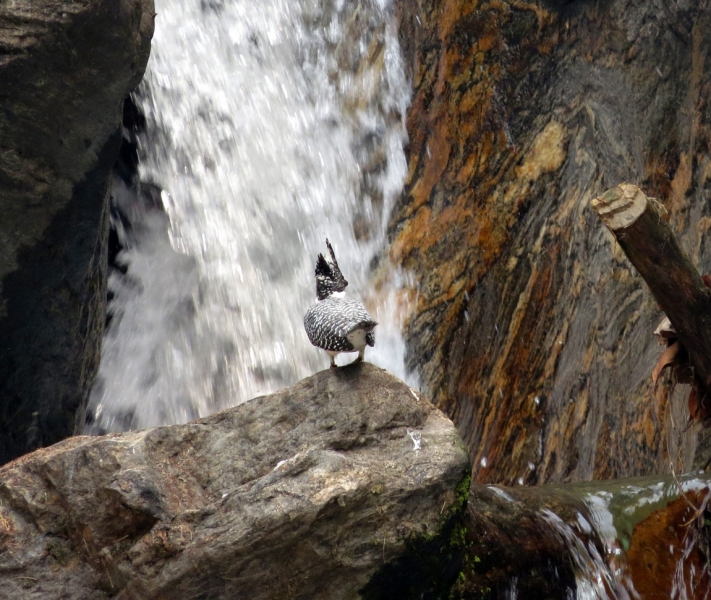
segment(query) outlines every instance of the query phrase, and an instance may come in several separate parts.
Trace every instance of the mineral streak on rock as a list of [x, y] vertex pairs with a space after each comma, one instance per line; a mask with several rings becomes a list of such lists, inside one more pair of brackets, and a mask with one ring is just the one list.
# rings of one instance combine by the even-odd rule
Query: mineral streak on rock
[[0, 240], [0, 464], [31, 449], [65, 438], [83, 425], [86, 400], [97, 366], [105, 313], [108, 218], [107, 181], [121, 142], [121, 107], [124, 96], [139, 83], [147, 62], [154, 17], [152, 0], [16, 0], [0, 3]]
[[702, 273], [711, 268], [711, 246], [703, 242], [711, 224], [707, 198], [711, 177], [709, 93], [711, 89], [710, 3], [675, 0], [661, 8], [643, 0], [558, 2], [433, 0], [400, 4], [401, 40], [415, 91], [407, 122], [409, 135], [409, 178], [390, 224], [392, 258], [413, 273], [418, 304], [406, 328], [410, 367], [418, 370], [428, 395], [454, 419], [470, 450], [476, 481], [538, 483], [630, 476], [691, 466], [695, 432], [684, 433], [683, 392], [673, 401], [662, 391], [655, 400], [648, 378], [660, 352], [651, 333], [661, 316], [650, 294], [589, 206], [591, 198], [626, 180], [663, 202], [687, 252], [698, 259]]
[[[376, 571], [399, 557], [412, 537], [433, 537], [453, 504], [462, 503], [455, 490], [470, 470], [466, 450], [450, 420], [400, 381], [371, 364], [325, 370], [283, 391], [188, 424], [100, 437], [75, 437], [22, 457], [0, 469], [0, 597], [15, 598], [93, 600], [110, 597], [126, 600], [221, 598], [262, 599], [302, 598], [311, 600], [357, 598]], [[420, 432], [420, 448], [416, 452], [409, 432]], [[371, 589], [368, 598], [391, 598]]]

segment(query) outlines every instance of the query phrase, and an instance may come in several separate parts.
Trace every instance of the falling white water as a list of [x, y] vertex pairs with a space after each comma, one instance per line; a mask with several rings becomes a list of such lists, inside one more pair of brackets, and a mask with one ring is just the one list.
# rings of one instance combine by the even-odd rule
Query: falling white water
[[[541, 511], [540, 515], [543, 522], [547, 523], [552, 534], [560, 539], [563, 546], [568, 552], [571, 559], [576, 581], [576, 587], [575, 594], [569, 593], [570, 599], [583, 600], [633, 600], [638, 598], [631, 581], [620, 565], [616, 564], [617, 553], [613, 552], [602, 557], [592, 540], [584, 541], [573, 528], [552, 511], [546, 508]], [[591, 525], [583, 516], [579, 515], [579, 528], [589, 534], [593, 532]], [[600, 535], [600, 531], [595, 530], [596, 534]]]
[[[417, 385], [404, 369], [404, 345], [400, 333], [397, 290], [402, 276], [385, 265], [376, 270], [382, 286], [374, 290], [371, 262], [383, 247], [387, 216], [406, 176], [404, 116], [410, 94], [400, 57], [391, 0], [156, 0], [156, 27], [148, 69], [136, 99], [147, 119], [147, 133], [139, 140], [141, 181], [159, 186], [167, 219], [161, 211], [127, 208], [144, 216], [123, 239], [126, 248], [119, 257], [128, 273], [110, 278], [112, 323], [105, 338], [99, 375], [90, 400], [95, 419], [92, 431], [116, 430], [182, 422], [281, 388], [328, 366], [327, 357], [309, 345], [302, 324], [303, 313], [315, 299], [314, 264], [328, 237], [333, 244], [351, 296], [363, 299], [378, 322], [375, 348], [366, 350], [366, 359]], [[341, 355], [339, 365], [350, 361], [356, 355]], [[114, 192], [120, 204], [123, 191], [118, 183]]]

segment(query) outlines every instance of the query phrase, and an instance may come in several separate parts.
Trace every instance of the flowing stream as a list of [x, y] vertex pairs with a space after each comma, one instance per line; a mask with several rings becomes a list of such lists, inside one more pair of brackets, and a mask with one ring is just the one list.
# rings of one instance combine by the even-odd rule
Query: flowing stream
[[[405, 372], [400, 322], [404, 309], [397, 293], [402, 275], [377, 258], [384, 247], [386, 219], [406, 177], [404, 116], [410, 96], [398, 46], [394, 9], [388, 0], [156, 0], [156, 28], [148, 71], [134, 99], [146, 118], [146, 130], [138, 138], [142, 188], [153, 190], [153, 204], [117, 179], [114, 189], [115, 210], [131, 217], [129, 223], [113, 218], [123, 248], [117, 259], [125, 273], [114, 272], [109, 279], [111, 322], [105, 337], [99, 374], [91, 396], [89, 432], [119, 431], [187, 421], [281, 388], [328, 366], [328, 358], [309, 344], [302, 325], [303, 314], [315, 298], [314, 264], [328, 237], [333, 244], [351, 296], [362, 298], [379, 323], [374, 350], [369, 347], [365, 358], [417, 386], [415, 377]], [[356, 355], [340, 355], [339, 365], [350, 361]]]
[[[611, 481], [595, 481], [556, 485], [506, 487], [474, 484], [469, 506], [486, 520], [486, 533], [473, 542], [473, 552], [492, 561], [494, 573], [507, 573], [499, 564], [508, 565], [508, 574], [498, 581], [495, 576], [488, 581], [498, 589], [498, 596], [511, 600], [538, 597], [572, 600], [645, 600], [649, 598], [680, 600], [711, 598], [708, 582], [711, 575], [711, 557], [708, 508], [711, 497], [709, 474], [700, 471], [677, 476], [650, 476]], [[510, 554], [512, 539], [520, 541], [520, 548]]]

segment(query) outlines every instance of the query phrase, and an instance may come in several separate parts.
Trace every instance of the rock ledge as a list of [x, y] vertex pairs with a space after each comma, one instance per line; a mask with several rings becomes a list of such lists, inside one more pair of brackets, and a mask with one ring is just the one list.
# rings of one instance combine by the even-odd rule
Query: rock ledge
[[[442, 413], [393, 376], [368, 363], [321, 372], [282, 391], [192, 423], [100, 437], [74, 437], [21, 458], [0, 469], [0, 589], [10, 598], [94, 600], [109, 596], [122, 599], [265, 598], [356, 598], [377, 570], [401, 556], [413, 534], [434, 533], [447, 509], [457, 501], [455, 488], [469, 470], [466, 451], [452, 423]], [[417, 452], [409, 432], [421, 433], [421, 447]]]

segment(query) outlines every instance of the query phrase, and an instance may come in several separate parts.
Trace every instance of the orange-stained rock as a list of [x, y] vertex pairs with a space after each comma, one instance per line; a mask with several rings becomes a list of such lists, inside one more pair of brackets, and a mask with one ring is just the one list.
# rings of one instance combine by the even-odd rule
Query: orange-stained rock
[[667, 600], [674, 597], [683, 597], [693, 600], [707, 598], [710, 584], [707, 562], [709, 558], [703, 553], [709, 549], [711, 527], [707, 524], [709, 513], [707, 506], [709, 492], [708, 487], [700, 492], [686, 494], [653, 513], [635, 526], [627, 557], [627, 565], [635, 584], [636, 591], [646, 600]]
[[557, 482], [668, 472], [670, 461], [680, 470], [692, 464], [696, 432], [685, 432], [684, 389], [670, 399], [665, 389], [652, 396], [650, 374], [661, 351], [652, 333], [661, 315], [649, 292], [588, 206], [591, 198], [622, 181], [633, 182], [664, 203], [683, 244], [705, 272], [711, 270], [711, 245], [704, 242], [711, 224], [708, 195], [711, 166], [711, 67], [711, 5], [674, 0], [664, 12], [644, 0], [624, 0], [612, 3], [481, 0], [431, 0], [400, 3], [401, 40], [415, 89], [407, 120], [409, 136], [409, 178], [390, 224], [391, 258], [413, 274], [414, 309], [406, 325], [410, 367], [418, 370], [426, 393], [452, 416], [469, 447], [479, 482]]

